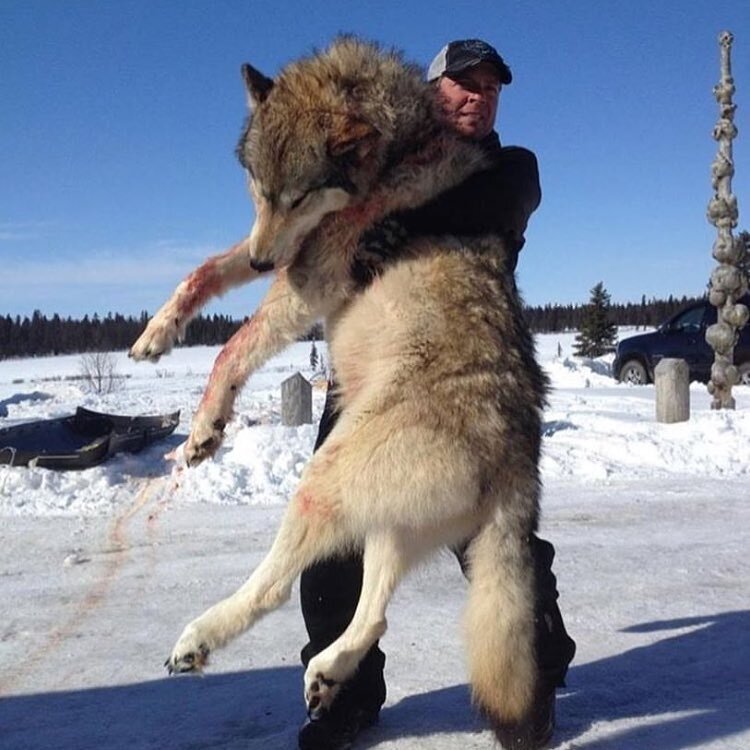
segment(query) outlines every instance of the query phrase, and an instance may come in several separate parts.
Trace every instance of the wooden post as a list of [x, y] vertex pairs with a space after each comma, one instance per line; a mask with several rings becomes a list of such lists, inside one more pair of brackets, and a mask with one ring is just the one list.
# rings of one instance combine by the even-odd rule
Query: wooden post
[[734, 172], [732, 141], [737, 134], [734, 117], [736, 107], [732, 99], [735, 87], [731, 71], [730, 51], [734, 36], [725, 30], [719, 37], [721, 52], [721, 80], [714, 88], [714, 94], [720, 109], [720, 116], [712, 135], [720, 146], [712, 167], [712, 185], [715, 193], [708, 206], [708, 220], [717, 228], [718, 236], [714, 244], [712, 254], [719, 264], [711, 275], [709, 300], [717, 309], [717, 322], [707, 328], [706, 340], [715, 352], [708, 390], [712, 397], [711, 408], [716, 409], [734, 409], [736, 405], [731, 388], [739, 382], [739, 372], [733, 361], [734, 350], [737, 333], [746, 323], [750, 315], [749, 309], [738, 301], [748, 289], [748, 280], [742, 268], [747, 253], [744, 238], [734, 238], [732, 232], [738, 222], [738, 202], [732, 191], [731, 183]]
[[689, 420], [690, 414], [689, 369], [686, 361], [681, 359], [663, 358], [655, 368], [656, 414], [657, 423], [675, 423]]
[[296, 426], [312, 423], [312, 386], [299, 372], [281, 383], [281, 421], [284, 426]]

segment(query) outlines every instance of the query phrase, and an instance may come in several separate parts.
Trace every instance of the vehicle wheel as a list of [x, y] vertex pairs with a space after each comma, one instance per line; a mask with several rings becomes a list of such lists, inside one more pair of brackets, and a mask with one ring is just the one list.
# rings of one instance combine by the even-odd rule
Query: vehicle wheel
[[738, 382], [742, 385], [750, 386], [750, 362], [746, 362], [739, 366], [740, 381]]
[[649, 381], [648, 375], [645, 367], [640, 361], [633, 359], [625, 362], [620, 369], [618, 378], [621, 382], [636, 385], [646, 385]]

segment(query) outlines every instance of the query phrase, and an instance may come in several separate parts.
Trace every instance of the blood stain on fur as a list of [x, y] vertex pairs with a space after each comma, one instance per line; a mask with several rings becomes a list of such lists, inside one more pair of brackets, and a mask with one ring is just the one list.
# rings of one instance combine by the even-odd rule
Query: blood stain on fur
[[181, 316], [189, 315], [194, 310], [204, 305], [207, 300], [221, 292], [221, 282], [217, 270], [217, 262], [215, 258], [211, 258], [193, 273], [187, 280], [187, 289], [189, 297], [180, 308]]
[[298, 502], [300, 515], [310, 518], [311, 520], [316, 519], [328, 521], [333, 516], [333, 509], [328, 499], [319, 495], [313, 493], [308, 490], [302, 492], [299, 496]]
[[300, 496], [299, 503], [300, 511], [302, 515], [309, 515], [315, 507], [316, 503], [311, 493], [307, 492], [303, 492]]

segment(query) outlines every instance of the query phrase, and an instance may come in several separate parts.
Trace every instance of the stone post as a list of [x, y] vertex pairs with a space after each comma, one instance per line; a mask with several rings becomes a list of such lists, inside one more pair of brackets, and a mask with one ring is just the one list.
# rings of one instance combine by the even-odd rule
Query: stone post
[[731, 235], [738, 222], [737, 198], [731, 193], [731, 179], [734, 173], [732, 153], [732, 141], [738, 133], [733, 118], [737, 106], [731, 101], [735, 88], [731, 72], [730, 51], [734, 36], [726, 30], [719, 35], [721, 53], [721, 80], [713, 89], [720, 111], [720, 116], [712, 135], [719, 145], [717, 156], [712, 165], [712, 185], [715, 193], [708, 206], [708, 219], [717, 229], [718, 237], [713, 246], [713, 257], [720, 263], [711, 276], [709, 298], [711, 303], [717, 307], [717, 323], [709, 327], [706, 333], [706, 340], [716, 353], [708, 389], [713, 398], [711, 404], [712, 409], [735, 409], [735, 402], [731, 390], [739, 381], [739, 371], [733, 363], [734, 348], [739, 330], [748, 321], [749, 311], [745, 305], [737, 304], [737, 300], [748, 290], [748, 279], [741, 266], [747, 251], [743, 240]]
[[312, 386], [299, 372], [281, 383], [281, 421], [284, 426], [296, 426], [312, 423]]
[[689, 420], [690, 412], [689, 369], [686, 361], [681, 359], [664, 358], [655, 366], [655, 372], [656, 418], [658, 423], [675, 423]]

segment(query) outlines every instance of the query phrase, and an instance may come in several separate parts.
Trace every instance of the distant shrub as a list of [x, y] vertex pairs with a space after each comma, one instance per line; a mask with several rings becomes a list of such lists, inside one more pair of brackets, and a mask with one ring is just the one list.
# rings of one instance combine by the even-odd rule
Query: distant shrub
[[108, 394], [121, 389], [124, 384], [124, 378], [117, 372], [115, 358], [110, 352], [87, 352], [80, 357], [79, 364], [81, 378], [90, 390], [98, 394]]

